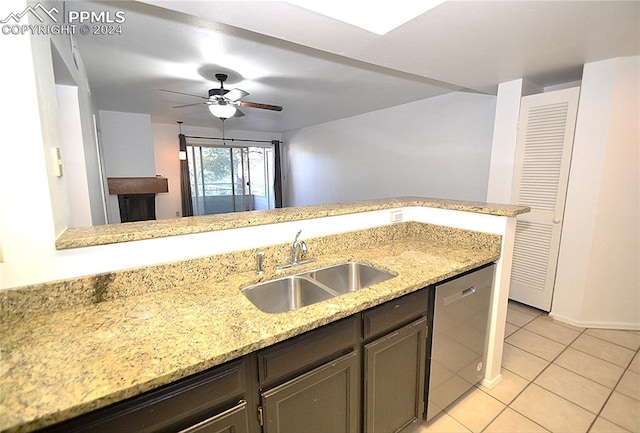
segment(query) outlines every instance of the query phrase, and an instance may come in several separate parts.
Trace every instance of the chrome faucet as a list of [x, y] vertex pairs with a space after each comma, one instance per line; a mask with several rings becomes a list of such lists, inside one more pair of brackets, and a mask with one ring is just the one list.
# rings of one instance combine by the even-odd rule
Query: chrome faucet
[[296, 266], [312, 262], [316, 259], [311, 258], [302, 260], [303, 256], [308, 252], [308, 248], [304, 240], [299, 240], [302, 230], [299, 230], [296, 235], [294, 240], [291, 244], [290, 249], [290, 259], [289, 263], [275, 267], [276, 270], [280, 270], [290, 268]]
[[302, 231], [303, 230], [299, 230], [296, 235], [294, 240], [291, 245], [291, 264], [295, 265], [300, 263], [300, 259], [302, 255], [307, 253], [308, 249], [306, 244], [304, 240], [298, 240], [298, 239]]

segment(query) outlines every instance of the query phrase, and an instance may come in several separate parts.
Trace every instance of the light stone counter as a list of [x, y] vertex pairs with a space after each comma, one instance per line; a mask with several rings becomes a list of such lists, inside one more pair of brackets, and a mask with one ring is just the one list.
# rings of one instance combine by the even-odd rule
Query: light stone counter
[[437, 208], [511, 217], [528, 212], [529, 208], [524, 206], [425, 198], [421, 197], [402, 197], [386, 199], [368, 200], [334, 204], [306, 206], [236, 213], [168, 219], [67, 229], [56, 241], [56, 249], [66, 249], [164, 237], [262, 225], [317, 218], [413, 206]]
[[[3, 321], [0, 327], [2, 358], [0, 362], [0, 431], [31, 431], [110, 404], [236, 358], [495, 260], [500, 257], [500, 236], [417, 223], [403, 223], [339, 235], [339, 242], [333, 236], [306, 240], [317, 262], [284, 271], [274, 271], [272, 266], [286, 258], [286, 244], [267, 247], [266, 275], [258, 276], [250, 268], [255, 251], [247, 251], [142, 270], [122, 271], [89, 279], [51, 283], [46, 286], [12, 290], [0, 297]], [[254, 307], [240, 292], [240, 288], [261, 281], [344, 261], [362, 261], [394, 273], [396, 277], [365, 289], [282, 314], [266, 314]], [[75, 301], [57, 302], [73, 289]]]

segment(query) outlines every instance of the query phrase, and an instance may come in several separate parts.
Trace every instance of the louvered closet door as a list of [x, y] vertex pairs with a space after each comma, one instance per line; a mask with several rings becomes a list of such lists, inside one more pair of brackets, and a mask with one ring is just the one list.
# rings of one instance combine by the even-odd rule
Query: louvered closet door
[[517, 217], [516, 230], [510, 289], [510, 298], [546, 311], [550, 311], [560, 242], [578, 102], [579, 88], [569, 89], [523, 97], [521, 101], [520, 116], [516, 149], [516, 167], [514, 172], [512, 202], [532, 207], [531, 212]]

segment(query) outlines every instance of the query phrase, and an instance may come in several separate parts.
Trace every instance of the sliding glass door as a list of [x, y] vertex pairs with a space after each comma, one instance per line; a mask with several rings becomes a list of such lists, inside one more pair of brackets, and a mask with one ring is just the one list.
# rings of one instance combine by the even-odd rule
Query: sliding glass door
[[273, 208], [273, 153], [271, 148], [261, 147], [188, 145], [187, 150], [191, 184], [194, 215], [203, 215]]

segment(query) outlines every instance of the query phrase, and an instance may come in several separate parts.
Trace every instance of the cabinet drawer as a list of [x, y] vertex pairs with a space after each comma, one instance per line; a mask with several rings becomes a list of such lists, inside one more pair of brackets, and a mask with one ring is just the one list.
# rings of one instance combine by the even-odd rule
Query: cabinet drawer
[[351, 350], [358, 340], [358, 324], [357, 315], [353, 316], [308, 332], [258, 352], [259, 381], [261, 386], [269, 385], [315, 367], [336, 356]]
[[243, 359], [191, 376], [168, 385], [71, 420], [51, 427], [45, 432], [85, 432], [100, 433], [127, 432], [146, 433], [179, 429], [196, 423], [206, 418], [219, 407], [235, 399], [240, 400], [246, 390], [246, 366]]
[[428, 301], [426, 288], [404, 296], [368, 310], [364, 312], [362, 316], [363, 324], [363, 338], [367, 339], [391, 330], [399, 326], [410, 322], [422, 315], [426, 314]]
[[247, 404], [246, 401], [241, 401], [238, 405], [224, 412], [214, 416], [186, 429], [182, 430], [177, 433], [249, 433]]

